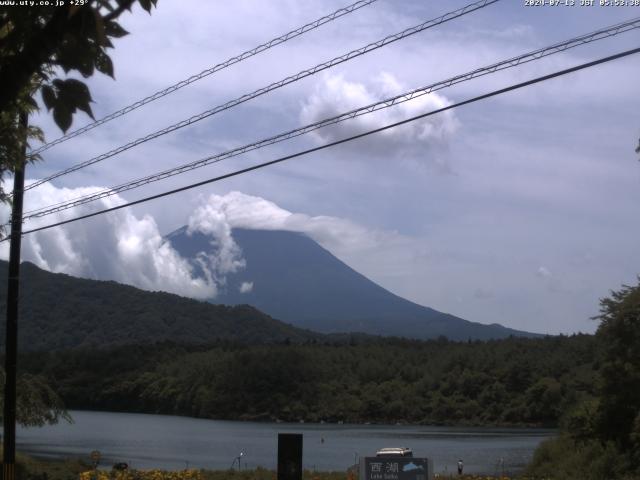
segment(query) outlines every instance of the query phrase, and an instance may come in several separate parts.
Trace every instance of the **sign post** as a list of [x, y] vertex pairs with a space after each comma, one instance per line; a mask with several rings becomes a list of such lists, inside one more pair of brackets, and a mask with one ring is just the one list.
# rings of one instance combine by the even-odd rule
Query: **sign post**
[[101, 458], [101, 454], [98, 450], [94, 450], [90, 453], [90, 457], [93, 465], [94, 471], [94, 480], [97, 480], [97, 468], [99, 464]]
[[278, 434], [278, 461], [277, 480], [302, 480], [302, 468], [303, 434]]

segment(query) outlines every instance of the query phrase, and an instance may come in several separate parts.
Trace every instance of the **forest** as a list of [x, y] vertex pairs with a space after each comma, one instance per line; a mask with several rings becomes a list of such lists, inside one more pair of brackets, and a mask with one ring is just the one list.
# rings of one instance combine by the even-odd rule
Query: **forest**
[[556, 426], [563, 412], [572, 405], [594, 396], [598, 351], [594, 336], [578, 335], [531, 339], [514, 338], [488, 342], [415, 341], [399, 339], [353, 339], [346, 343], [319, 343], [314, 340], [302, 345], [288, 342], [272, 345], [256, 345], [221, 343], [208, 346], [188, 346], [166, 343], [149, 346], [123, 346], [101, 350], [91, 349], [25, 354], [18, 363], [27, 373], [47, 377], [68, 408], [171, 414], [220, 419], [303, 421], [447, 424]]
[[[270, 344], [221, 340], [207, 344], [159, 343], [23, 353], [19, 361], [22, 376], [48, 384], [51, 397], [62, 398], [67, 408], [171, 414], [220, 419], [283, 421], [438, 424], [443, 425], [542, 426], [558, 427], [558, 436], [538, 447], [527, 473], [536, 478], [589, 479], [636, 479], [640, 474], [640, 285], [623, 287], [601, 301], [597, 334], [457, 342], [441, 339], [425, 341], [354, 335], [336, 339], [326, 336], [296, 342], [286, 338]], [[62, 420], [64, 411], [54, 411]]]
[[[204, 344], [222, 339], [252, 343], [269, 343], [288, 339], [299, 342], [322, 335], [278, 321], [248, 305], [229, 306], [207, 303], [163, 292], [150, 292], [111, 281], [99, 281], [79, 278], [43, 270], [28, 262], [23, 262], [21, 268], [22, 279], [20, 309], [19, 347], [21, 351], [45, 351], [63, 349], [106, 347], [127, 344], [147, 344], [170, 340], [186, 344]], [[6, 309], [8, 264], [0, 259], [0, 311]], [[5, 329], [0, 329], [0, 345], [4, 344]]]

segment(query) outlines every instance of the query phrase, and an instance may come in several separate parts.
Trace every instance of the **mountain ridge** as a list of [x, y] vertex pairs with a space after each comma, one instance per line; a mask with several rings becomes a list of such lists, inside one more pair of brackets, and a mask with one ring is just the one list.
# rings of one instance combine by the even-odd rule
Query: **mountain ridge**
[[[410, 301], [390, 292], [350, 267], [303, 233], [278, 230], [258, 230], [235, 228], [231, 234], [241, 249], [247, 267], [226, 276], [226, 286], [212, 302], [230, 304], [250, 304], [274, 317], [296, 326], [325, 333], [354, 331], [377, 335], [387, 335], [421, 339], [428, 339], [443, 336], [453, 340], [485, 340], [519, 336], [537, 337], [542, 335], [513, 329], [495, 323], [487, 325], [469, 321]], [[186, 227], [181, 227], [165, 237], [182, 256], [189, 259], [197, 268], [196, 256], [201, 252], [210, 253], [213, 247], [211, 238], [197, 231], [189, 233]], [[243, 284], [253, 285], [251, 291], [240, 291]]]
[[[164, 292], [151, 292], [117, 282], [77, 278], [66, 274], [48, 272], [29, 262], [22, 262], [19, 313], [19, 345], [21, 350], [55, 350], [77, 348], [106, 347], [139, 343], [150, 344], [168, 341], [189, 344], [204, 344], [227, 341], [255, 344], [289, 342], [298, 343], [318, 339], [320, 335], [278, 321], [248, 305], [229, 306], [212, 304]], [[0, 260], [0, 309], [5, 312], [8, 263]], [[0, 345], [4, 345], [5, 329], [0, 328]]]

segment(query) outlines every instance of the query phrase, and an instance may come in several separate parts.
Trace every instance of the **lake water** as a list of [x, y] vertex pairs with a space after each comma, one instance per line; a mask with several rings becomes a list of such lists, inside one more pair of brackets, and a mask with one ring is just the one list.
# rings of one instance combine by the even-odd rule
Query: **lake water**
[[79, 411], [70, 411], [75, 423], [37, 428], [18, 428], [17, 445], [19, 451], [42, 457], [56, 458], [79, 457], [88, 460], [91, 450], [99, 450], [102, 455], [101, 465], [110, 466], [117, 462], [127, 462], [132, 468], [159, 468], [176, 470], [186, 468], [228, 469], [240, 452], [244, 452], [241, 468], [253, 468], [260, 466], [275, 470], [277, 463], [277, 433], [303, 433], [303, 462], [305, 468], [323, 471], [343, 471], [354, 462], [355, 457], [374, 455], [376, 450], [383, 447], [404, 446], [412, 448], [415, 456], [427, 456], [433, 459], [435, 472], [453, 472], [459, 458], [464, 460], [465, 472], [492, 474], [501, 471], [500, 458], [504, 460], [504, 470], [511, 472], [521, 469], [532, 457], [533, 451], [539, 443], [554, 434], [554, 430], [362, 425], [266, 423], [219, 421], [172, 416]]

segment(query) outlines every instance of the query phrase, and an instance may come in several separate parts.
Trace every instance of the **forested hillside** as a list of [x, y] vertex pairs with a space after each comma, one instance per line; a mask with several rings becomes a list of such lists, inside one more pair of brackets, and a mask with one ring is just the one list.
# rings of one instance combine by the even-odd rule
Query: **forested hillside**
[[[164, 341], [199, 344], [225, 340], [261, 343], [284, 341], [298, 342], [317, 337], [315, 333], [296, 328], [276, 320], [252, 307], [245, 305], [235, 306], [215, 305], [161, 292], [150, 292], [117, 283], [76, 278], [68, 275], [46, 272], [27, 262], [22, 263], [19, 341], [21, 350], [45, 350], [84, 347], [106, 347], [125, 344], [151, 344]], [[7, 262], [0, 261], [0, 312], [6, 309]], [[4, 344], [5, 329], [0, 329], [0, 344]]]
[[341, 345], [313, 343], [298, 345], [243, 346], [224, 344], [207, 347], [185, 347], [169, 344], [154, 346], [128, 346], [107, 350], [89, 350], [28, 354], [20, 360], [21, 367], [30, 372], [42, 374], [49, 378], [69, 408], [176, 414], [219, 419], [244, 419], [325, 421], [446, 424], [511, 425], [556, 425], [562, 413], [577, 402], [591, 397], [594, 392], [595, 341], [591, 335], [537, 339], [510, 339], [486, 342], [415, 341], [380, 339]]

